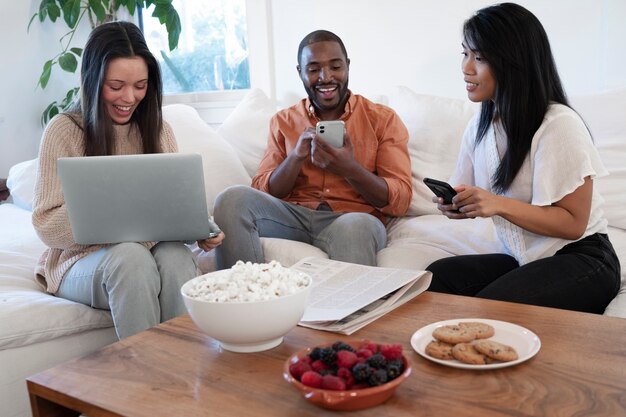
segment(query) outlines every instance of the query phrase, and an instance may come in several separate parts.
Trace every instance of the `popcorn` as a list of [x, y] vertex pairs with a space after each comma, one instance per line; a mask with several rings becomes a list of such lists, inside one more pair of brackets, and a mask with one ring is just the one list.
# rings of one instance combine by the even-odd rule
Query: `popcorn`
[[195, 285], [188, 289], [187, 294], [190, 298], [211, 302], [253, 302], [269, 300], [293, 294], [307, 287], [311, 279], [303, 273], [283, 267], [279, 262], [275, 261], [260, 264], [238, 261], [231, 269], [229, 274], [206, 274], [195, 281]]

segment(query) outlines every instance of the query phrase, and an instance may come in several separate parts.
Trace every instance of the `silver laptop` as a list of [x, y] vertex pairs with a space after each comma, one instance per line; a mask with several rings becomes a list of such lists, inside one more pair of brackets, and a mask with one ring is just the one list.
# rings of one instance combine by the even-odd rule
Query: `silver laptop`
[[156, 154], [61, 158], [57, 160], [57, 169], [75, 242], [81, 244], [157, 241], [192, 241], [218, 235], [219, 229], [209, 218], [207, 207], [201, 155], [195, 154], [162, 153]]

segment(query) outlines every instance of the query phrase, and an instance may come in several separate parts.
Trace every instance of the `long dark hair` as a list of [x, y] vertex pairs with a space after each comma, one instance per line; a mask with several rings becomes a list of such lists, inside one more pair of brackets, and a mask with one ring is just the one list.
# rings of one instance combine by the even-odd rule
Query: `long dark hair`
[[558, 74], [546, 32], [540, 22], [530, 11], [514, 3], [503, 3], [481, 9], [464, 24], [463, 35], [466, 46], [470, 49], [479, 52], [482, 58], [486, 60], [496, 80], [495, 101], [484, 101], [481, 106], [478, 130], [476, 140], [478, 144], [483, 139], [496, 114], [501, 122], [508, 139], [508, 147], [492, 180], [494, 191], [501, 193], [508, 189], [521, 167], [530, 150], [532, 139], [542, 122], [550, 102], [569, 105]]
[[160, 151], [160, 136], [162, 129], [162, 84], [159, 64], [149, 50], [142, 33], [138, 27], [130, 22], [118, 21], [103, 24], [92, 30], [83, 52], [81, 70], [81, 84], [80, 111], [83, 123], [86, 156], [109, 155], [113, 153], [113, 123], [103, 104], [101, 92], [108, 63], [113, 59], [142, 57], [148, 68], [148, 82], [145, 96], [134, 111], [131, 120], [139, 130], [142, 140], [144, 153], [156, 153]]

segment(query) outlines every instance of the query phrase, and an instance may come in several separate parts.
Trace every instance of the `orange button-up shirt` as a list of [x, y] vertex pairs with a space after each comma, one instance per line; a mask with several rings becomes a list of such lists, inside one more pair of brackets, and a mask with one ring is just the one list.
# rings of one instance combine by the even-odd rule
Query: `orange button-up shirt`
[[[283, 199], [315, 210], [322, 202], [326, 204], [335, 212], [363, 212], [372, 214], [386, 223], [386, 216], [400, 216], [405, 214], [410, 204], [412, 193], [410, 159], [407, 146], [408, 140], [408, 131], [396, 113], [388, 107], [371, 101], [359, 95], [351, 94], [340, 120], [344, 121], [354, 147], [354, 158], [365, 168], [385, 180], [388, 186], [388, 205], [376, 208], [369, 204], [344, 178], [313, 165], [310, 160], [304, 162], [291, 193]], [[319, 119], [315, 115], [311, 104], [308, 98], [291, 107], [280, 111], [270, 120], [270, 132], [266, 152], [252, 181], [253, 187], [265, 192], [269, 192], [269, 180], [274, 171], [295, 147], [301, 133], [308, 128], [314, 127]]]

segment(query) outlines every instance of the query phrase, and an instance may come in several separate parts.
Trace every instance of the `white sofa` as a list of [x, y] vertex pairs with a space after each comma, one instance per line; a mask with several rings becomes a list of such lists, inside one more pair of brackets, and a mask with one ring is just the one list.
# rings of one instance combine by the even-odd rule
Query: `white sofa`
[[[33, 279], [34, 266], [44, 246], [33, 230], [30, 219], [36, 159], [15, 165], [10, 171], [8, 181], [12, 196], [10, 203], [0, 204], [0, 417], [30, 416], [25, 377], [64, 361], [87, 353], [116, 340], [109, 312], [96, 310], [44, 293]], [[399, 86], [378, 100], [394, 108], [408, 127], [413, 170], [414, 194], [408, 216], [393, 220], [388, 227], [388, 246], [377, 255], [379, 265], [423, 270], [433, 260], [452, 255], [499, 250], [490, 220], [452, 221], [438, 214], [431, 200], [430, 191], [420, 182], [424, 176], [447, 179], [452, 172], [462, 132], [477, 106], [466, 101], [420, 94]], [[252, 90], [216, 131], [204, 123], [193, 108], [185, 105], [171, 105], [164, 108], [165, 119], [174, 127], [181, 152], [197, 152], [203, 156], [208, 207], [212, 210], [214, 197], [226, 187], [237, 184], [248, 184], [262, 156], [267, 136], [269, 118], [277, 109], [261, 90]], [[606, 199], [605, 211], [610, 223], [610, 236], [622, 263], [622, 290], [605, 311], [606, 315], [626, 317], [626, 162], [626, 120], [621, 113], [626, 106], [626, 89], [572, 98], [572, 105], [581, 113], [591, 130], [602, 157], [612, 175], [594, 182]], [[322, 251], [306, 244], [276, 239], [262, 239], [266, 257], [290, 265], [304, 256], [327, 256]], [[214, 256], [194, 248], [204, 272], [214, 269]]]

